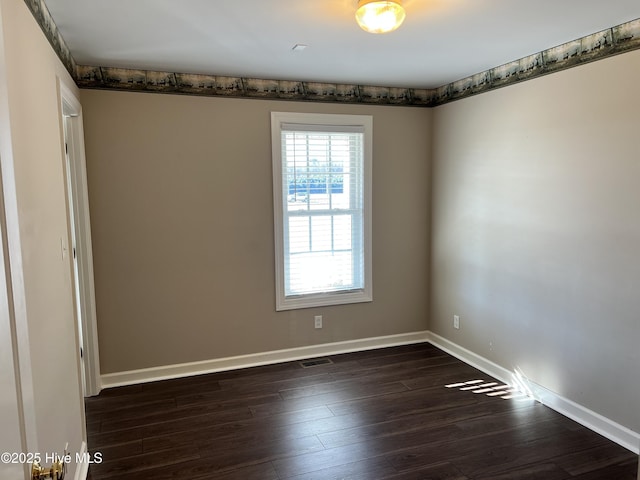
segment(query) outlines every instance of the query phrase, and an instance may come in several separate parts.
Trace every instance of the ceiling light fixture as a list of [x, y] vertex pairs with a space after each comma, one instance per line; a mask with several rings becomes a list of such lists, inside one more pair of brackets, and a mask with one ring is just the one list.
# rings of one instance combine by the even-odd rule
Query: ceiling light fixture
[[357, 22], [362, 29], [371, 33], [388, 33], [398, 28], [403, 22], [406, 16], [404, 8], [402, 7], [401, 0], [359, 0], [356, 15]]

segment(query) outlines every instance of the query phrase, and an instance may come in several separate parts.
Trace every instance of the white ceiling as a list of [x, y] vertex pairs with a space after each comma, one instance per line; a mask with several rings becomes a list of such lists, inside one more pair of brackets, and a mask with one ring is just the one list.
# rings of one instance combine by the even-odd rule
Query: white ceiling
[[[640, 0], [404, 0], [407, 17], [400, 29], [387, 35], [367, 34], [357, 26], [354, 17], [357, 0], [45, 0], [50, 12], [77, 63], [81, 65], [103, 66], [270, 79], [310, 81], [418, 88], [433, 88], [517, 59], [640, 17]], [[302, 52], [291, 51], [298, 42], [309, 46]]]

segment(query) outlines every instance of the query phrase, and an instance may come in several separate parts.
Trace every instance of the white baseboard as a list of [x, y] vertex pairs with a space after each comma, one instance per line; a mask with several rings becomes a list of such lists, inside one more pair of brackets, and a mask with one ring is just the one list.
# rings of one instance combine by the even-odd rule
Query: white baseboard
[[[83, 461], [78, 463], [77, 462], [76, 472], [73, 480], [86, 480], [88, 474], [89, 462]], [[83, 441], [80, 448], [79, 457], [83, 459], [87, 458], [88, 449], [87, 448], [87, 443]]]
[[539, 385], [523, 376], [521, 372], [511, 371], [452, 342], [432, 332], [427, 332], [428, 342], [468, 364], [505, 383], [520, 387], [543, 404], [588, 428], [600, 434], [637, 454], [640, 450], [640, 434], [629, 429], [593, 411]]
[[101, 375], [102, 388], [107, 388], [148, 382], [238, 369], [338, 354], [426, 342], [428, 337], [427, 331], [402, 334], [322, 344], [267, 352], [222, 358], [203, 361], [149, 368]]

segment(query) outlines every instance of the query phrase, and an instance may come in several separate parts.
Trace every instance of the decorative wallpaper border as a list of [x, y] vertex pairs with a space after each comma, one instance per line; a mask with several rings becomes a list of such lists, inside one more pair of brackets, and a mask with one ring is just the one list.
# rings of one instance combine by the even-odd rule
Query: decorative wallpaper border
[[213, 96], [233, 97], [350, 103], [431, 106], [435, 90], [413, 89], [344, 84], [276, 80], [165, 72], [89, 66], [77, 66], [76, 82], [80, 88], [110, 89]]
[[70, 51], [51, 16], [44, 0], [25, 0], [26, 4], [43, 32], [45, 36], [71, 76], [76, 78], [76, 63], [72, 56]]
[[640, 48], [640, 18], [563, 44], [462, 79], [440, 87], [436, 89], [432, 106], [436, 106], [473, 95], [482, 93], [583, 64], [603, 59], [615, 55]]
[[303, 101], [433, 107], [538, 77], [640, 48], [640, 18], [566, 43], [470, 76], [434, 89], [420, 89], [283, 80], [275, 80], [117, 68], [98, 66], [77, 65], [56, 26], [43, 0], [24, 0], [56, 52], [80, 88], [95, 89], [109, 89], [192, 95], [292, 100]]

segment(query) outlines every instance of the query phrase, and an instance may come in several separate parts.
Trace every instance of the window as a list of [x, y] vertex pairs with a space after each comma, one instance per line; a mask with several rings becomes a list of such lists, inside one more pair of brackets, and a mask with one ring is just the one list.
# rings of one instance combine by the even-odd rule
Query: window
[[276, 309], [281, 310], [372, 301], [371, 266], [371, 175], [372, 153], [372, 116], [309, 114], [273, 112], [271, 116], [272, 132], [276, 260]]

